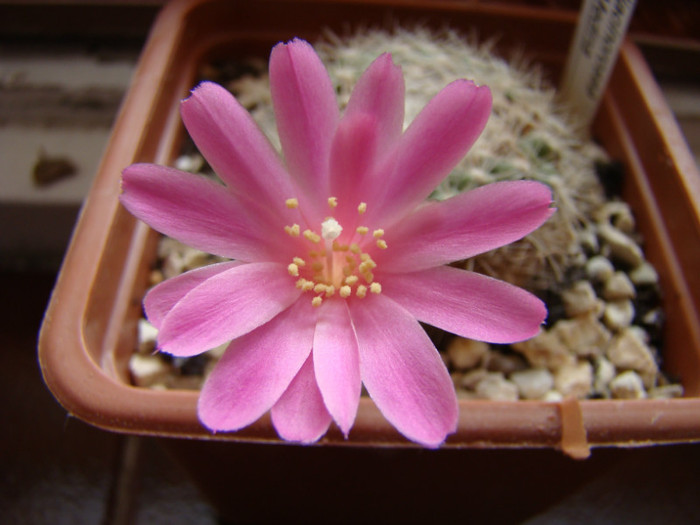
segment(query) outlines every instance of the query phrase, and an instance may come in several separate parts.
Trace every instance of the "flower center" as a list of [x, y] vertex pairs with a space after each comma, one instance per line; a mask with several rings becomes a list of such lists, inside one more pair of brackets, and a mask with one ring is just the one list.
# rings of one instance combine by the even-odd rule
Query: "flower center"
[[[317, 307], [326, 299], [337, 295], [344, 299], [354, 296], [362, 299], [369, 293], [379, 294], [382, 290], [381, 284], [375, 280], [373, 271], [377, 266], [369, 253], [369, 248], [387, 249], [386, 241], [382, 238], [385, 230], [379, 229], [374, 230], [370, 239], [369, 228], [365, 226], [358, 226], [353, 235], [345, 235], [346, 242], [339, 242], [344, 227], [331, 215], [321, 223], [320, 234], [310, 229], [302, 231], [298, 223], [284, 227], [286, 233], [292, 237], [303, 237], [305, 252], [295, 256], [287, 268], [289, 274], [296, 279], [296, 287], [313, 295], [312, 304]], [[286, 200], [286, 206], [292, 209], [299, 208], [298, 199], [292, 198]], [[331, 210], [337, 207], [337, 199], [333, 196], [327, 200]], [[367, 208], [366, 203], [361, 203], [356, 211], [360, 215], [364, 214]]]

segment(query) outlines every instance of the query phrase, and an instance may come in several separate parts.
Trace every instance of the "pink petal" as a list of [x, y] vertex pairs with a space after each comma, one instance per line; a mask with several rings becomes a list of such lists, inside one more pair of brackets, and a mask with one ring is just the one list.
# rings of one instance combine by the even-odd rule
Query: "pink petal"
[[330, 191], [331, 195], [339, 197], [338, 206], [333, 212], [333, 216], [349, 231], [354, 231], [358, 215], [357, 209], [360, 202], [368, 202], [370, 206], [374, 203], [371, 198], [376, 194], [371, 185], [376, 184], [371, 175], [377, 153], [377, 144], [379, 136], [378, 124], [376, 119], [373, 115], [359, 113], [354, 115], [347, 115], [340, 121], [333, 141], [330, 160], [331, 187]]
[[487, 86], [478, 87], [472, 82], [464, 80], [457, 80], [444, 88], [432, 99], [408, 127], [392, 155], [395, 159], [386, 188], [382, 216], [388, 220], [406, 209], [410, 209], [426, 198], [435, 187], [455, 166], [466, 154], [483, 130], [491, 111], [491, 93]]
[[241, 336], [262, 325], [290, 306], [299, 296], [301, 292], [295, 286], [284, 265], [275, 263], [251, 263], [234, 267], [211, 277], [195, 288], [181, 299], [162, 320], [158, 340], [161, 350], [179, 356], [195, 355]]
[[262, 231], [239, 205], [238, 200], [222, 186], [203, 177], [152, 164], [134, 164], [123, 171], [121, 203], [134, 215], [162, 233], [203, 251], [226, 257], [250, 261], [269, 260], [271, 256], [267, 247], [275, 244], [266, 242], [259, 236]]
[[[329, 188], [328, 165], [332, 138], [336, 128], [339, 116], [335, 92], [327, 72], [311, 45], [302, 40], [295, 39], [289, 43], [276, 45], [272, 50], [270, 60], [270, 89], [280, 138], [287, 168], [298, 184], [302, 192], [310, 197], [312, 201], [325, 203]], [[319, 215], [326, 210], [318, 208]]]
[[313, 357], [309, 356], [300, 370], [287, 389], [271, 409], [272, 422], [279, 435], [285, 440], [303, 443], [313, 443], [325, 434], [331, 422], [331, 417], [325, 406], [314, 375]]
[[448, 434], [457, 430], [458, 405], [452, 381], [440, 356], [425, 332], [411, 315], [394, 301], [382, 294], [348, 303], [359, 346], [361, 376], [369, 394], [385, 417], [407, 438], [427, 446], [435, 447], [441, 444]]
[[450, 267], [439, 267], [414, 273], [382, 275], [383, 294], [400, 304], [419, 320], [460, 336], [495, 343], [510, 343], [527, 339], [536, 335], [547, 314], [546, 307], [537, 297], [518, 287], [486, 276]]
[[400, 223], [387, 230], [384, 238], [390, 248], [377, 254], [375, 260], [385, 271], [398, 272], [413, 271], [436, 266], [463, 259], [494, 249], [520, 239], [542, 225], [554, 211], [550, 206], [552, 202], [551, 190], [546, 185], [532, 181], [510, 181], [490, 184], [464, 193], [444, 201], [427, 203]]
[[156, 328], [160, 328], [161, 323], [169, 311], [188, 293], [208, 279], [243, 263], [237, 262], [225, 262], [206, 266], [192, 270], [164, 281], [150, 289], [144, 297], [144, 308], [148, 319]]
[[285, 200], [296, 195], [291, 182], [277, 153], [250, 115], [226, 89], [212, 82], [203, 82], [193, 90], [191, 96], [182, 102], [181, 111], [183, 120], [187, 129], [200, 151], [220, 178], [227, 184], [232, 192], [240, 196], [255, 196], [255, 200], [262, 202], [267, 206], [274, 205], [279, 209], [278, 213], [283, 213]]
[[400, 67], [395, 65], [389, 53], [385, 53], [376, 58], [362, 75], [353, 89], [344, 114], [344, 119], [362, 114], [371, 115], [376, 119], [378, 128], [378, 147], [381, 152], [390, 147], [400, 135], [403, 129], [405, 88], [403, 75]]
[[346, 437], [354, 422], [358, 407], [361, 390], [360, 366], [356, 339], [345, 300], [329, 300], [319, 309], [313, 348], [313, 360], [316, 379], [326, 407]]
[[301, 300], [292, 307], [283, 312], [268, 323], [232, 342], [206, 381], [198, 400], [198, 414], [201, 422], [212, 431], [233, 431], [238, 430], [254, 422], [271, 408], [283, 394], [310, 354], [315, 320], [309, 301]]

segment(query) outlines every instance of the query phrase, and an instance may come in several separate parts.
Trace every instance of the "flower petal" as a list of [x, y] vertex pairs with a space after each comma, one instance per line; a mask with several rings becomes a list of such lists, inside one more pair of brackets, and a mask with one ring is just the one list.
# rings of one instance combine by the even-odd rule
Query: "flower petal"
[[169, 311], [188, 293], [208, 279], [243, 263], [233, 261], [209, 265], [189, 271], [175, 277], [166, 280], [151, 288], [146, 294], [144, 300], [144, 307], [148, 321], [158, 329]]
[[427, 197], [438, 184], [466, 154], [483, 130], [491, 111], [491, 93], [487, 86], [476, 86], [472, 81], [458, 80], [446, 86], [431, 100], [408, 127], [391, 156], [395, 159], [389, 177], [389, 182], [385, 184], [384, 202], [380, 214], [387, 224], [404, 210], [412, 208]]
[[444, 264], [476, 255], [510, 243], [523, 237], [541, 226], [553, 214], [551, 190], [546, 185], [533, 181], [508, 181], [494, 183], [466, 192], [444, 201], [429, 203], [387, 231], [385, 238], [390, 249], [377, 254], [375, 260], [385, 271], [396, 272], [414, 271]]
[[161, 323], [158, 341], [161, 350], [179, 356], [195, 355], [241, 336], [262, 325], [290, 306], [299, 296], [301, 291], [296, 289], [284, 265], [273, 263], [251, 263], [237, 266], [209, 278], [186, 295], [172, 308]]
[[344, 114], [344, 118], [350, 117], [361, 114], [371, 115], [376, 119], [378, 127], [378, 149], [382, 151], [389, 148], [399, 137], [403, 129], [405, 98], [405, 87], [403, 75], [400, 67], [395, 65], [389, 53], [385, 53], [376, 58], [362, 75], [353, 89]]
[[265, 413], [278, 401], [309, 356], [311, 349], [314, 325], [314, 317], [311, 306], [308, 301], [301, 300], [266, 324], [232, 342], [204, 384], [198, 403], [198, 414], [201, 422], [212, 431], [233, 431], [238, 430], [254, 422]]
[[[271, 95], [281, 143], [287, 168], [305, 195], [309, 196], [311, 202], [325, 202], [329, 188], [328, 165], [332, 138], [337, 125], [339, 114], [335, 93], [328, 73], [310, 44], [300, 39], [294, 39], [290, 43], [277, 45], [272, 49], [269, 66]], [[326, 210], [318, 206], [318, 215]]]
[[288, 175], [277, 153], [250, 115], [226, 89], [212, 82], [202, 82], [181, 105], [181, 114], [187, 130], [202, 154], [214, 170], [234, 194], [241, 196], [251, 196], [267, 205], [276, 205], [281, 213], [284, 209], [283, 202], [296, 194]]
[[239, 205], [236, 198], [222, 186], [199, 175], [194, 175], [170, 168], [151, 164], [135, 164], [123, 170], [121, 203], [134, 215], [162, 233], [203, 251], [226, 257], [249, 261], [269, 260], [272, 256], [267, 247], [273, 245], [258, 236], [261, 231]]
[[326, 433], [332, 419], [325, 406], [314, 375], [313, 359], [310, 355], [287, 389], [271, 409], [272, 422], [279, 435], [285, 440], [306, 443], [312, 443], [316, 441]]
[[461, 336], [494, 343], [510, 343], [527, 339], [536, 335], [547, 314], [546, 306], [537, 297], [518, 287], [480, 274], [450, 267], [440, 267], [413, 273], [382, 276], [383, 293], [400, 304], [419, 320]]
[[313, 360], [316, 379], [326, 407], [346, 437], [355, 421], [361, 390], [361, 378], [357, 342], [345, 301], [341, 300], [328, 300], [319, 310], [313, 346]]
[[395, 302], [382, 294], [349, 303], [351, 317], [356, 331], [359, 347], [361, 375], [369, 394], [385, 417], [407, 438], [427, 446], [436, 447], [445, 440], [446, 435], [455, 431], [458, 417], [458, 405], [452, 381], [440, 356], [425, 332], [411, 315]]

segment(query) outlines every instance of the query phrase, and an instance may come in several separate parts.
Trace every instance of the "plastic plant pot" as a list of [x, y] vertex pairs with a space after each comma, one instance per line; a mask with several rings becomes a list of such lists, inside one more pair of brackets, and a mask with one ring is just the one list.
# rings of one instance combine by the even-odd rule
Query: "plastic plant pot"
[[[370, 492], [390, 475], [396, 478], [415, 470], [422, 476], [437, 476], [459, 460], [471, 465], [501, 465], [503, 475], [493, 478], [501, 483], [511, 469], [530, 461], [539, 466], [563, 456], [586, 457], [591, 447], [624, 447], [700, 441], [700, 249], [700, 175], [678, 127], [638, 49], [626, 41], [593, 126], [593, 135], [625, 169], [623, 196], [632, 207], [645, 242], [646, 257], [658, 271], [665, 299], [664, 368], [682, 380], [686, 397], [668, 400], [569, 400], [559, 403], [461, 400], [459, 426], [440, 451], [422, 451], [395, 431], [369, 399], [363, 397], [349, 441], [334, 427], [316, 446], [271, 446], [265, 443], [280, 443], [268, 416], [239, 432], [212, 434], [197, 421], [195, 391], [157, 391], [131, 386], [127, 363], [135, 347], [136, 328], [148, 274], [154, 260], [157, 234], [131, 216], [118, 202], [121, 169], [135, 162], [170, 163], [178, 153], [184, 133], [177, 104], [188, 93], [201, 63], [223, 57], [266, 57], [274, 43], [297, 36], [313, 41], [327, 27], [342, 33], [344, 28], [394, 23], [448, 26], [467, 32], [475, 27], [483, 38], [499, 34], [499, 48], [520, 47], [543, 65], [554, 81], [562, 68], [576, 19], [570, 13], [476, 3], [384, 0], [272, 0], [244, 2], [194, 0], [173, 2], [162, 11], [150, 35], [90, 193], [84, 205], [44, 320], [39, 343], [40, 362], [47, 386], [70, 414], [106, 430], [165, 438], [170, 448], [176, 451], [226, 516], [252, 517], [241, 503], [255, 490], [267, 490], [293, 506], [308, 491], [327, 495], [327, 501], [315, 509], [319, 516], [334, 503], [329, 490]], [[235, 487], [238, 508], [230, 514], [224, 502]], [[399, 481], [399, 490], [410, 498], [410, 489]], [[235, 481], [244, 474], [254, 481]], [[443, 486], [435, 481], [433, 491]]]

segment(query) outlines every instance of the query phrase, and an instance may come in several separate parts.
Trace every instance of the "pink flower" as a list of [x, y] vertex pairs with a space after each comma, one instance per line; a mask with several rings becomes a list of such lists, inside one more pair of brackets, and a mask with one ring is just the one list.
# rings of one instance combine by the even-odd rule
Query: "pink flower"
[[283, 439], [307, 443], [320, 439], [333, 420], [347, 437], [355, 420], [362, 383], [384, 416], [407, 438], [427, 446], [438, 446], [456, 427], [459, 408], [451, 379], [438, 353], [418, 320], [462, 336], [498, 343], [521, 341], [536, 334], [547, 313], [541, 301], [519, 287], [445, 265], [515, 241], [540, 226], [551, 215], [551, 191], [542, 184], [524, 181], [491, 184], [441, 202], [425, 202], [426, 197], [466, 153], [482, 131], [491, 110], [490, 90], [460, 79], [442, 89], [403, 133], [404, 77], [387, 53], [376, 59], [359, 80], [341, 117], [330, 78], [310, 44], [297, 40], [274, 47], [270, 60], [271, 91], [284, 161], [233, 96], [216, 84], [204, 82], [181, 105], [182, 118], [191, 136], [225, 185], [198, 176], [151, 164], [136, 164], [124, 170], [121, 202], [137, 217], [161, 232], [200, 249], [233, 260], [188, 272], [154, 287], [145, 298], [146, 315], [159, 330], [159, 349], [177, 356], [191, 356], [232, 340], [201, 392], [197, 412], [202, 423], [213, 431], [236, 431], [250, 424], [270, 410], [274, 426]]

